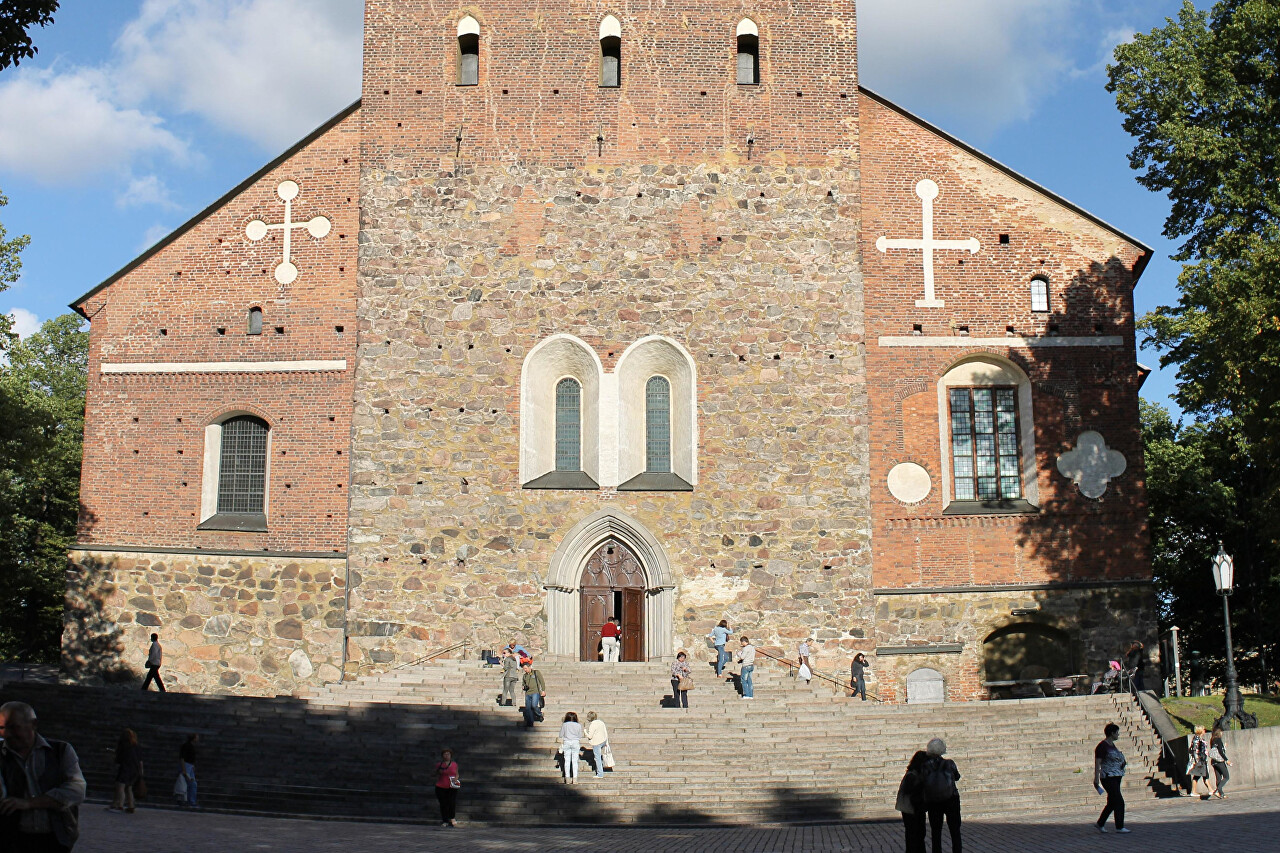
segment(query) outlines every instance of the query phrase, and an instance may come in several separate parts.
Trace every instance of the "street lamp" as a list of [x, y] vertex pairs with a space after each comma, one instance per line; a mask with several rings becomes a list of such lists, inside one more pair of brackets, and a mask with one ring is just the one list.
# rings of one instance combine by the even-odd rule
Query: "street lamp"
[[1223, 601], [1227, 657], [1226, 684], [1226, 693], [1224, 699], [1224, 714], [1218, 721], [1218, 725], [1225, 729], [1233, 728], [1233, 723], [1242, 728], [1253, 728], [1257, 726], [1256, 715], [1244, 713], [1241, 696], [1239, 691], [1237, 674], [1234, 664], [1228, 598], [1232, 592], [1234, 576], [1234, 565], [1232, 557], [1225, 552], [1220, 541], [1218, 551], [1211, 562], [1215, 586]]

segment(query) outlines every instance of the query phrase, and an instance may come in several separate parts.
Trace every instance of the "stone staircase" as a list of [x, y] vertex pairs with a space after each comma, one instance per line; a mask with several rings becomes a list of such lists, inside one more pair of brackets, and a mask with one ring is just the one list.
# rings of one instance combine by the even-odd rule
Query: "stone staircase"
[[[688, 711], [672, 708], [665, 664], [541, 663], [548, 691], [545, 723], [525, 729], [517, 708], [499, 708], [500, 671], [475, 662], [444, 661], [333, 685], [296, 697], [254, 698], [12, 683], [0, 690], [0, 700], [21, 699], [36, 706], [45, 735], [68, 738], [77, 748], [93, 795], [108, 796], [113, 770], [111, 750], [119, 730], [127, 724], [140, 734], [154, 799], [164, 800], [177, 770], [177, 748], [188, 732], [200, 731], [203, 742], [199, 773], [202, 805], [246, 811], [415, 820], [434, 816], [433, 770], [441, 748], [453, 748], [462, 773], [461, 820], [554, 823], [698, 823], [791, 822], [894, 818], [894, 796], [906, 762], [932, 736], [943, 736], [963, 775], [960, 787], [966, 815], [1016, 814], [1048, 807], [1092, 812], [1101, 802], [1091, 788], [1092, 750], [1108, 720], [1121, 725], [1120, 745], [1131, 763], [1125, 789], [1129, 797], [1153, 796], [1173, 786], [1155, 770], [1160, 744], [1132, 696], [1103, 696], [918, 706], [886, 705], [838, 697], [817, 681], [808, 686], [764, 665], [756, 670], [756, 700], [746, 701], [708, 670], [698, 678]], [[618, 768], [599, 781], [583, 764], [579, 785], [562, 786], [553, 754], [560, 721], [567, 711], [597, 711], [609, 726]]]

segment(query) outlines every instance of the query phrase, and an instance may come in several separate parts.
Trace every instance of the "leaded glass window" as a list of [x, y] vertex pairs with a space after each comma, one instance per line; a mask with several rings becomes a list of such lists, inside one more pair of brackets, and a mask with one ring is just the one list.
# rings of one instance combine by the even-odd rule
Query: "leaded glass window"
[[646, 471], [653, 473], [671, 473], [671, 416], [670, 385], [668, 380], [661, 376], [652, 376], [646, 384]]
[[268, 425], [258, 417], [242, 416], [227, 420], [222, 424], [217, 512], [235, 514], [260, 514], [264, 512], [264, 502]]
[[573, 378], [563, 378], [556, 386], [555, 435], [556, 471], [581, 471], [581, 385]]
[[956, 500], [984, 500], [1016, 499], [1022, 497], [1018, 440], [1016, 389], [1011, 387], [983, 387], [979, 388], [952, 388], [949, 395], [952, 448], [953, 483]]

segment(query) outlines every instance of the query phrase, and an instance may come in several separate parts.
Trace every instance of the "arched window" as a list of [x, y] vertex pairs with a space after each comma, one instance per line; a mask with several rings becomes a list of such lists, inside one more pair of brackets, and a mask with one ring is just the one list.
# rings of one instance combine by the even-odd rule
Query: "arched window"
[[646, 382], [646, 473], [671, 473], [671, 401], [670, 384], [667, 379], [661, 376], [653, 376]]
[[480, 30], [478, 22], [472, 16], [466, 16], [459, 22], [457, 30], [457, 43], [458, 47], [457, 64], [457, 85], [465, 86], [478, 85], [479, 71], [479, 36]]
[[1032, 279], [1030, 283], [1030, 294], [1031, 310], [1034, 312], [1045, 313], [1050, 310], [1049, 301], [1049, 283], [1047, 279], [1038, 275]]
[[760, 83], [759, 64], [759, 33], [757, 25], [749, 19], [743, 19], [737, 26], [737, 83], [741, 85], [756, 85]]
[[555, 421], [555, 470], [575, 472], [582, 470], [581, 459], [581, 386], [578, 381], [572, 378], [563, 378], [556, 384]]
[[614, 16], [608, 15], [603, 20], [600, 27], [600, 48], [601, 52], [600, 67], [600, 87], [620, 87], [621, 50], [620, 23]]
[[262, 309], [259, 307], [253, 307], [249, 309], [248, 316], [247, 335], [262, 335]]
[[252, 415], [238, 414], [210, 424], [206, 430], [202, 508], [200, 529], [266, 531], [267, 478], [270, 428], [264, 420]]

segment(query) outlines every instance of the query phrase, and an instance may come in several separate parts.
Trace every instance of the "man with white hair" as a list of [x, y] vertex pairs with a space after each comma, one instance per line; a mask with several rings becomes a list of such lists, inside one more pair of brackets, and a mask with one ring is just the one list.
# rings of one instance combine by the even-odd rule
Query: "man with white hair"
[[64, 853], [71, 850], [78, 837], [78, 807], [85, 797], [86, 785], [74, 749], [66, 742], [46, 739], [37, 732], [35, 711], [29, 704], [13, 701], [0, 706], [0, 734], [4, 739], [0, 747], [0, 778], [3, 784], [3, 797], [0, 801], [0, 836], [14, 853]]
[[923, 796], [929, 819], [932, 842], [932, 853], [942, 853], [941, 830], [944, 817], [951, 837], [953, 853], [962, 853], [960, 801], [956, 781], [960, 779], [960, 773], [952, 760], [943, 757], [946, 752], [945, 742], [940, 738], [933, 738], [927, 744], [926, 751], [928, 758], [923, 771]]

